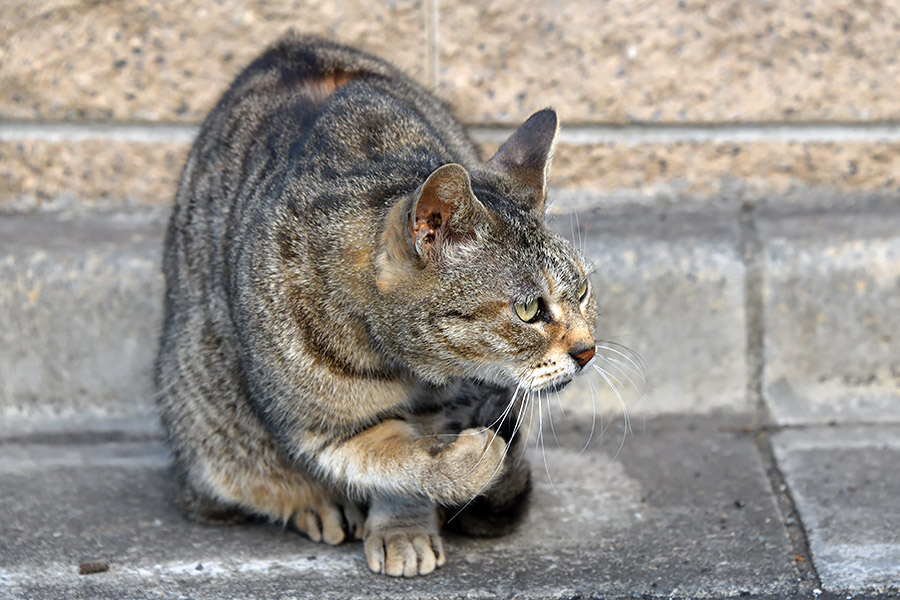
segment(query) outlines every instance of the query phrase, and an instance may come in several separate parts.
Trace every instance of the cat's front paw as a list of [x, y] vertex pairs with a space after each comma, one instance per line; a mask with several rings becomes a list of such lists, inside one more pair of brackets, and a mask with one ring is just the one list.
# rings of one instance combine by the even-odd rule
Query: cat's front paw
[[364, 548], [367, 563], [372, 571], [393, 576], [409, 577], [428, 574], [446, 562], [442, 541], [439, 535], [436, 507], [428, 501], [416, 498], [380, 497], [372, 500], [366, 524]]
[[401, 529], [373, 533], [366, 538], [364, 546], [367, 563], [372, 571], [393, 576], [411, 577], [430, 573], [445, 563], [446, 559], [441, 538], [437, 533], [409, 532]]
[[362, 539], [364, 523], [365, 520], [361, 511], [355, 504], [349, 501], [340, 501], [330, 497], [322, 496], [299, 509], [293, 516], [293, 523], [300, 531], [316, 542], [324, 541], [328, 544], [333, 545], [339, 544], [349, 537], [353, 539]]
[[439, 451], [432, 473], [433, 477], [429, 491], [435, 500], [442, 504], [462, 504], [484, 492], [501, 472], [506, 452], [506, 442], [491, 429], [467, 429], [460, 433], [457, 439]]

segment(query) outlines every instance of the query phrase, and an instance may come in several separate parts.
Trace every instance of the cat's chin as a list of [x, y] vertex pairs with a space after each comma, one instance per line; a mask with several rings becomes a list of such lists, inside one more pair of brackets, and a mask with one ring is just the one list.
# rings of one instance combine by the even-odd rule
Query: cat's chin
[[565, 388], [574, 378], [569, 378], [564, 380], [552, 383], [547, 386], [533, 390], [534, 391], [553, 393], [558, 392]]

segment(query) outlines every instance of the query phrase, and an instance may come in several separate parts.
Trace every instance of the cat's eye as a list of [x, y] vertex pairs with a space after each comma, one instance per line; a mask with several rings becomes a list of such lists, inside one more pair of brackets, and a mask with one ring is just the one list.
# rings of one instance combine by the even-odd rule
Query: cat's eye
[[523, 322], [530, 322], [534, 320], [538, 314], [539, 302], [538, 298], [528, 302], [518, 302], [513, 305], [516, 313]]
[[586, 278], [581, 284], [578, 290], [578, 295], [579, 301], [583, 301], [586, 296], [588, 291], [588, 282]]

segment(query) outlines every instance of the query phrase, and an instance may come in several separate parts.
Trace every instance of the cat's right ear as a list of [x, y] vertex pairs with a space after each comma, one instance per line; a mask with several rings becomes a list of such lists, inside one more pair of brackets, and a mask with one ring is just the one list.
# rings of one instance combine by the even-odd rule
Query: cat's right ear
[[410, 244], [416, 254], [423, 259], [439, 251], [446, 244], [459, 243], [476, 234], [478, 228], [489, 216], [488, 211], [475, 196], [472, 190], [470, 177], [465, 168], [455, 163], [444, 165], [431, 173], [415, 194], [407, 214], [407, 222]]
[[487, 163], [491, 167], [509, 173], [523, 186], [530, 189], [532, 201], [531, 206], [539, 214], [544, 214], [546, 194], [553, 154], [559, 131], [559, 120], [556, 112], [549, 108], [535, 113], [504, 143]]

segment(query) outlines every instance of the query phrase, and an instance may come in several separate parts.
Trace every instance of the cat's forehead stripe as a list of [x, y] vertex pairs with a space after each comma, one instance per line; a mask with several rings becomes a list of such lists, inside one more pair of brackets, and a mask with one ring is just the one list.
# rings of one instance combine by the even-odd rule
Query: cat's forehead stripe
[[555, 296], [557, 291], [558, 284], [560, 283], [554, 275], [546, 268], [542, 268], [542, 274], [546, 283], [548, 292], [551, 297]]
[[581, 277], [581, 269], [577, 261], [568, 250], [564, 244], [558, 247], [560, 253], [549, 255], [548, 265], [544, 269], [544, 275], [553, 289], [554, 293], [561, 288], [565, 288], [573, 286], [577, 287]]

